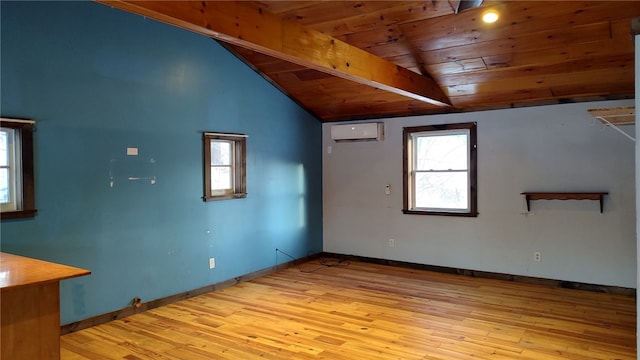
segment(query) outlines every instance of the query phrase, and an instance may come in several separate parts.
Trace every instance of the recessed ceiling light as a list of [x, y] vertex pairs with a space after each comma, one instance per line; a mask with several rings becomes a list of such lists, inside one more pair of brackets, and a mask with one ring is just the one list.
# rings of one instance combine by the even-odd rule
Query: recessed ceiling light
[[487, 10], [487, 11], [483, 13], [482, 18], [483, 22], [488, 23], [493, 23], [497, 21], [499, 17], [499, 15], [497, 11], [495, 10]]

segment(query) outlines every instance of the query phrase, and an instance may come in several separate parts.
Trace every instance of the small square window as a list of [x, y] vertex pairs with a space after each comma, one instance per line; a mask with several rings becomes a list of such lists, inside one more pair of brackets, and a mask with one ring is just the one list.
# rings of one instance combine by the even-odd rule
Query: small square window
[[246, 135], [236, 134], [212, 133], [204, 133], [204, 176], [205, 180], [204, 197], [204, 201], [242, 198], [246, 197]]
[[35, 216], [36, 212], [35, 207], [33, 157], [33, 135], [34, 121], [28, 120], [2, 118], [0, 129], [0, 207], [2, 219], [25, 218]]

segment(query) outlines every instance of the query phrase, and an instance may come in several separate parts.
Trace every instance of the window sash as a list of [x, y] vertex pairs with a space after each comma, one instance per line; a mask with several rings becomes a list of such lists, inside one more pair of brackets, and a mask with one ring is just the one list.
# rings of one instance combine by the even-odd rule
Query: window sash
[[4, 152], [5, 154], [0, 167], [6, 177], [6, 184], [0, 183], [0, 187], [5, 184], [6, 188], [0, 188], [0, 192], [5, 194], [0, 194], [5, 196], [0, 196], [0, 208], [2, 212], [21, 210], [21, 205], [20, 196], [19, 198], [21, 181], [20, 142], [19, 130], [11, 128], [1, 127], [0, 132], [4, 135], [6, 140]]
[[[415, 171], [412, 178], [413, 194], [412, 209], [417, 210], [441, 212], [443, 211], [456, 212], [468, 212], [470, 209], [469, 182], [469, 171]], [[457, 181], [449, 181], [448, 185], [454, 182], [454, 186], [449, 186], [428, 187], [420, 191], [417, 190], [418, 182], [425, 178], [435, 178], [447, 178], [450, 180], [457, 177]], [[449, 200], [445, 199], [442, 195], [446, 195], [449, 194]], [[455, 176], [460, 174], [465, 176]], [[445, 175], [453, 175], [448, 177]]]
[[[469, 141], [470, 131], [467, 129], [462, 129], [458, 130], [449, 130], [435, 131], [412, 133], [413, 152], [414, 156], [413, 169], [429, 171], [446, 170], [468, 170], [470, 166], [469, 157]], [[452, 162], [459, 167], [444, 167], [444, 165], [436, 164], [439, 166], [423, 167], [428, 164], [434, 165], [435, 159], [431, 158], [432, 149], [426, 149], [425, 154], [420, 154], [420, 146], [421, 140], [434, 140], [433, 147], [438, 146], [449, 152], [445, 154], [436, 154], [436, 159], [442, 161], [446, 164], [451, 165]], [[464, 166], [460, 167], [460, 161], [453, 160], [443, 161], [449, 158], [456, 156], [456, 150], [460, 152], [457, 148], [464, 144], [456, 143], [463, 138], [465, 148], [463, 154], [457, 154], [464, 156]], [[448, 140], [453, 144], [438, 144], [438, 141], [448, 137], [454, 140]]]
[[[246, 135], [236, 134], [212, 133], [204, 133], [205, 171], [205, 193], [203, 198], [205, 201], [229, 199], [246, 197], [246, 163], [245, 159], [246, 153]], [[215, 153], [213, 144], [228, 144], [228, 153]]]
[[[469, 212], [471, 206], [469, 193], [470, 173], [469, 141], [470, 131], [467, 129], [457, 129], [455, 130], [448, 130], [419, 132], [411, 134], [412, 142], [412, 157], [413, 161], [410, 175], [411, 177], [411, 192], [412, 196], [410, 209], [414, 210], [438, 212]], [[465, 135], [464, 164], [464, 168], [454, 169], [420, 169], [420, 160], [419, 147], [420, 139], [435, 138], [443, 139], [444, 137]], [[425, 178], [419, 174], [453, 174], [455, 173], [463, 173], [466, 175], [464, 191], [461, 198], [466, 199], [463, 206], [444, 206], [445, 201], [442, 199], [437, 199], [437, 194], [427, 188], [419, 191], [418, 178]], [[426, 202], [433, 204], [442, 204], [443, 206], [419, 206]], [[431, 197], [424, 195], [429, 192], [433, 193]], [[447, 186], [437, 188], [439, 189], [447, 189]], [[425, 156], [429, 156], [429, 150], [427, 150]], [[460, 201], [455, 201], [456, 204], [460, 204]], [[459, 187], [452, 190], [459, 190]], [[424, 200], [425, 196], [428, 200]], [[459, 163], [459, 161], [454, 162]]]
[[228, 145], [229, 154], [225, 156], [221, 156], [220, 160], [216, 161], [212, 156], [210, 168], [211, 173], [210, 190], [212, 196], [226, 195], [234, 193], [235, 183], [235, 142], [230, 140], [210, 139], [210, 145], [213, 150], [213, 144]]

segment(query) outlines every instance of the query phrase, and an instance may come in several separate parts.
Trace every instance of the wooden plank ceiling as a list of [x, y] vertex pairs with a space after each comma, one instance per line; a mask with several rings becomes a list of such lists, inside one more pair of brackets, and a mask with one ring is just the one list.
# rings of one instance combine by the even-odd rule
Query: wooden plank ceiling
[[[334, 121], [455, 112], [634, 97], [634, 44], [631, 32], [631, 20], [640, 16], [640, 1], [484, 1], [482, 7], [454, 12], [458, 0], [422, 1], [324, 1], [188, 2], [176, 1], [142, 2], [117, 0], [101, 2], [210, 36], [217, 40], [323, 122]], [[495, 24], [483, 24], [480, 16], [488, 9], [496, 9], [501, 16]]]

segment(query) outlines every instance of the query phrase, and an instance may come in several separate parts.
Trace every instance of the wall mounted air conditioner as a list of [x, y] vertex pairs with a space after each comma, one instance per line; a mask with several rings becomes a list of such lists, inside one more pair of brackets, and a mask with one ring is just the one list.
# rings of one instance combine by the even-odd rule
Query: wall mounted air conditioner
[[380, 122], [374, 123], [360, 123], [336, 125], [331, 125], [331, 139], [337, 142], [354, 141], [378, 141], [384, 139], [384, 123]]

